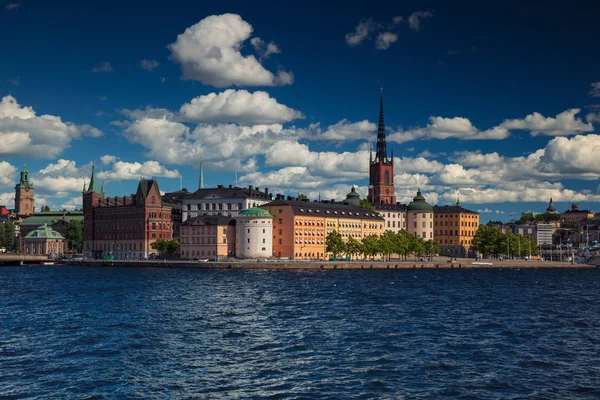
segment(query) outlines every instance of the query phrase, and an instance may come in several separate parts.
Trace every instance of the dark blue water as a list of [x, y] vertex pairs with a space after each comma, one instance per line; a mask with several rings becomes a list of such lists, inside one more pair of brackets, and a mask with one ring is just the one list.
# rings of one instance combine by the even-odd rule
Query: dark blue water
[[600, 270], [408, 270], [308, 272], [268, 271], [227, 271], [56, 267], [0, 268], [0, 397], [15, 398], [290, 398], [449, 398], [472, 399], [513, 398], [547, 399], [600, 398]]

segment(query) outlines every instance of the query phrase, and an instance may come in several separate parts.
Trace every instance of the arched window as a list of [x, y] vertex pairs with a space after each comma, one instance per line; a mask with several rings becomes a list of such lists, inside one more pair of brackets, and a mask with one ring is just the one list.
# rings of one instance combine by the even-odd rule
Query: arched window
[[154, 194], [151, 198], [151, 204], [155, 204], [155, 197]]
[[390, 179], [389, 172], [387, 169], [384, 174], [384, 183], [385, 185], [389, 185], [390, 183]]

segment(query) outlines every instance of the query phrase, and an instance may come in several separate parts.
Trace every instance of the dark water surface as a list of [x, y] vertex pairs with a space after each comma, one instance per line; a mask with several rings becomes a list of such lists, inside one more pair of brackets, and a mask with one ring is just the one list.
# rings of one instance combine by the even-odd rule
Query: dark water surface
[[563, 399], [600, 397], [600, 270], [400, 270], [315, 272], [53, 267], [0, 268], [0, 398], [162, 398], [358, 398]]

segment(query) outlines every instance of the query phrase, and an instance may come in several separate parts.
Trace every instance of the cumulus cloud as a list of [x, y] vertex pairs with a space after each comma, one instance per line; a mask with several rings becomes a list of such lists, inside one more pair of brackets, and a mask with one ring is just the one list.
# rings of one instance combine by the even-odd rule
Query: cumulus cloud
[[112, 169], [98, 173], [98, 178], [109, 181], [112, 180], [134, 180], [143, 177], [147, 178], [154, 177], [177, 178], [181, 176], [178, 170], [170, 170], [156, 161], [132, 162], [116, 161], [112, 163]]
[[281, 69], [275, 74], [265, 69], [253, 55], [243, 56], [240, 51], [244, 42], [250, 38], [253, 30], [252, 26], [238, 15], [234, 14], [210, 15], [196, 24], [186, 29], [184, 33], [178, 35], [177, 40], [168, 46], [172, 53], [171, 58], [182, 65], [184, 79], [198, 80], [205, 84], [217, 87], [225, 87], [233, 85], [242, 86], [277, 86], [293, 84], [294, 75]]
[[529, 130], [532, 136], [544, 135], [547, 136], [564, 136], [593, 131], [593, 125], [590, 123], [585, 123], [580, 119], [574, 116], [580, 112], [580, 109], [574, 108], [563, 112], [559, 114], [554, 118], [550, 117], [547, 118], [537, 112], [531, 114], [522, 119], [518, 119], [506, 120], [499, 126], [506, 129], [521, 130]]
[[269, 93], [262, 91], [251, 93], [245, 90], [236, 90], [230, 89], [220, 93], [212, 93], [194, 98], [190, 102], [183, 105], [180, 110], [181, 117], [186, 121], [199, 123], [204, 122], [233, 122], [246, 125], [282, 123], [304, 117], [302, 113], [277, 102], [275, 98], [270, 97]]
[[559, 137], [552, 139], [547, 145], [543, 156], [541, 157], [540, 162], [545, 170], [550, 172], [564, 174], [592, 174], [596, 176], [600, 176], [600, 163], [598, 163], [598, 156], [600, 153], [600, 135], [593, 134], [587, 135], [579, 135], [571, 138]]
[[0, 155], [7, 156], [24, 156], [40, 158], [53, 158], [70, 146], [71, 140], [80, 138], [84, 136], [93, 137], [98, 137], [102, 135], [101, 131], [89, 125], [79, 125], [69, 122], [63, 122], [59, 116], [45, 115], [37, 116], [32, 107], [21, 106], [13, 96], [8, 95], [2, 98], [0, 105], [0, 144]]
[[75, 196], [77, 197], [72, 197], [65, 202], [60, 205], [61, 209], [70, 210], [78, 209], [82, 209], [82, 196]]
[[411, 14], [408, 19], [408, 23], [411, 30], [416, 31], [418, 31], [422, 29], [422, 23], [426, 20], [427, 20], [434, 16], [431, 12], [427, 11], [418, 11]]
[[103, 62], [98, 64], [93, 68], [92, 72], [96, 73], [101, 72], [111, 72], [112, 70], [112, 65], [109, 63], [111, 62]]
[[9, 187], [13, 186], [15, 182], [15, 177], [17, 173], [17, 168], [12, 165], [6, 161], [0, 161], [0, 188]]
[[364, 40], [369, 37], [371, 33], [379, 27], [379, 24], [372, 21], [372, 19], [366, 19], [360, 21], [358, 25], [356, 26], [354, 31], [345, 35], [345, 40], [348, 45], [355, 46], [359, 44]]
[[397, 41], [398, 37], [395, 33], [389, 32], [383, 32], [378, 35], [375, 44], [377, 49], [382, 50], [388, 49], [391, 45]]
[[116, 156], [112, 155], [105, 155], [101, 157], [102, 164], [110, 164], [116, 162], [118, 158]]
[[373, 133], [377, 128], [377, 124], [365, 120], [353, 123], [346, 119], [343, 119], [335, 124], [329, 125], [325, 131], [323, 131], [319, 123], [312, 124], [306, 129], [302, 129], [298, 130], [298, 134], [302, 137], [313, 140], [349, 141], [362, 140], [368, 139], [372, 137]]
[[591, 84], [592, 88], [589, 93], [590, 96], [595, 97], [600, 97], [600, 81]]
[[272, 41], [266, 43], [259, 37], [255, 37], [250, 40], [251, 44], [259, 56], [260, 61], [270, 58], [271, 55], [275, 54], [279, 54], [281, 51], [277, 45]]
[[501, 140], [507, 138], [510, 134], [509, 130], [501, 126], [498, 126], [485, 131], [481, 131], [474, 126], [469, 119], [460, 117], [448, 118], [431, 116], [429, 119], [430, 123], [426, 127], [407, 130], [403, 131], [401, 130], [392, 134], [388, 135], [388, 140], [393, 142], [400, 143], [421, 139], [445, 139], [452, 138], [466, 140]]
[[158, 61], [154, 60], [143, 59], [140, 63], [140, 67], [146, 70], [151, 71], [159, 67], [160, 63]]

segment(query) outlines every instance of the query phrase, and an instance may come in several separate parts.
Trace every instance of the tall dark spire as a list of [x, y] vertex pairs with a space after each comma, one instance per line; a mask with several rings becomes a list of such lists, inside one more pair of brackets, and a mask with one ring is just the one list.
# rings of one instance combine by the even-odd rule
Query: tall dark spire
[[376, 157], [376, 161], [381, 161], [386, 162], [388, 161], [387, 157], [386, 140], [384, 119], [383, 100], [383, 89], [381, 89], [380, 104], [379, 120], [378, 124], [377, 145]]

